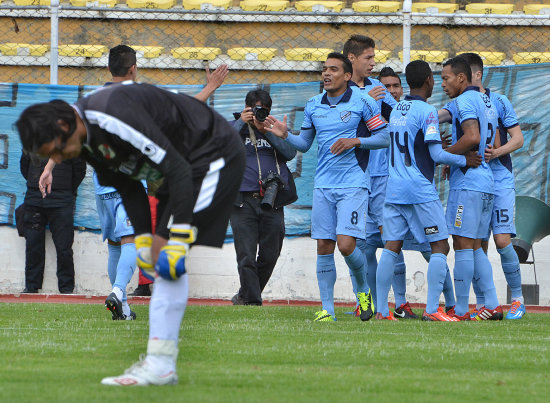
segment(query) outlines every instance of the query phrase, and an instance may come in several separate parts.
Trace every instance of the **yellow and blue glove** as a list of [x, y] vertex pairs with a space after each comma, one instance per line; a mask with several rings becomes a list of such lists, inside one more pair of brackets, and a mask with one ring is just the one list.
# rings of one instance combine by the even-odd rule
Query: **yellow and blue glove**
[[148, 233], [135, 236], [135, 243], [137, 254], [137, 265], [141, 270], [145, 277], [152, 281], [154, 281], [155, 272], [152, 260], [151, 251], [152, 242], [153, 242], [152, 234]]
[[185, 263], [185, 256], [189, 249], [191, 244], [195, 242], [197, 235], [197, 229], [187, 224], [174, 224], [170, 229], [170, 237], [167, 245], [161, 248], [157, 262], [155, 266], [155, 271], [162, 277], [168, 280], [175, 280], [181, 276], [186, 272]]

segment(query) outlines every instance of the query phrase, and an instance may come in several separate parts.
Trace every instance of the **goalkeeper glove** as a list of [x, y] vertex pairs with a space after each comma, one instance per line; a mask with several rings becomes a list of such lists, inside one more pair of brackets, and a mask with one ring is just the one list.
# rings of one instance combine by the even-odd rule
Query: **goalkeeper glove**
[[138, 267], [144, 271], [150, 276], [154, 276], [154, 270], [151, 253], [151, 248], [153, 239], [151, 234], [147, 233], [146, 234], [142, 234], [135, 237], [135, 243], [137, 254], [137, 263]]
[[195, 242], [197, 235], [197, 228], [184, 224], [174, 224], [170, 230], [170, 238], [167, 245], [161, 248], [157, 262], [155, 266], [155, 271], [162, 277], [168, 280], [175, 280], [181, 276], [186, 272], [185, 263], [185, 257], [191, 244]]

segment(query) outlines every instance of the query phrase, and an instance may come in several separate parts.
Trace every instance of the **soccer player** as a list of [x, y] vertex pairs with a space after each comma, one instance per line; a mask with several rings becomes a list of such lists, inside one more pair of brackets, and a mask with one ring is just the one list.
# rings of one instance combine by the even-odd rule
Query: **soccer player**
[[384, 85], [396, 102], [400, 101], [403, 94], [403, 89], [400, 77], [395, 72], [391, 67], [385, 67], [381, 69], [378, 78], [378, 80]]
[[[488, 146], [486, 154], [490, 160], [490, 166], [494, 177], [495, 189], [494, 202], [491, 220], [491, 227], [494, 241], [501, 259], [501, 264], [508, 284], [511, 290], [512, 302], [511, 308], [505, 319], [521, 319], [525, 313], [524, 299], [522, 294], [520, 265], [518, 257], [511, 243], [511, 237], [515, 236], [514, 214], [515, 208], [515, 194], [514, 177], [510, 153], [522, 147], [524, 139], [515, 111], [507, 97], [483, 88], [482, 84], [483, 72], [483, 61], [479, 55], [474, 53], [465, 53], [458, 56], [465, 59], [470, 65], [472, 72], [472, 85], [480, 87], [480, 91], [489, 96], [498, 113], [499, 135], [495, 140], [495, 144], [500, 144], [499, 148]], [[476, 312], [484, 306], [484, 297], [479, 289], [477, 276], [474, 276], [472, 283], [477, 299]], [[487, 253], [488, 239], [482, 242], [483, 250]]]
[[[192, 97], [163, 90], [152, 85], [126, 82], [105, 87], [81, 99], [73, 106], [61, 101], [32, 105], [24, 110], [16, 123], [24, 150], [32, 155], [52, 159], [56, 162], [81, 155], [96, 171], [101, 184], [115, 187], [120, 194], [135, 231], [135, 240], [139, 266], [156, 272], [157, 277], [150, 303], [150, 323], [147, 356], [120, 376], [105, 378], [101, 383], [109, 385], [158, 385], [177, 383], [176, 365], [179, 329], [188, 299], [188, 278], [184, 259], [193, 244], [219, 247], [223, 245], [232, 205], [240, 185], [244, 167], [244, 148], [241, 140], [225, 119], [200, 101]], [[157, 224], [156, 234], [152, 237], [150, 211], [146, 192], [140, 180], [155, 180], [164, 178], [168, 191], [169, 201]]]
[[[365, 239], [365, 218], [368, 208], [369, 177], [366, 173], [368, 162], [362, 148], [383, 148], [389, 145], [389, 136], [386, 123], [381, 119], [378, 106], [373, 99], [349, 88], [348, 83], [352, 76], [352, 66], [349, 60], [340, 53], [330, 53], [323, 67], [322, 77], [325, 92], [310, 99], [305, 107], [303, 124], [299, 136], [288, 133], [285, 116], [282, 123], [270, 115], [266, 121], [266, 127], [279, 137], [284, 138], [299, 151], [307, 153], [316, 135], [318, 144], [318, 160], [315, 178], [311, 220], [311, 237], [317, 240], [317, 275], [323, 309], [316, 314], [315, 321], [335, 321], [333, 290], [336, 279], [334, 252], [336, 245], [343, 256], [356, 283], [361, 320], [369, 320], [374, 312], [374, 306], [364, 274], [365, 259], [363, 253], [356, 247], [356, 238]], [[369, 137], [358, 137], [358, 126], [363, 122], [373, 135]]]
[[[476, 319], [487, 319], [498, 320], [502, 319], [502, 309], [498, 302], [492, 274], [492, 267], [481, 246], [482, 239], [488, 236], [493, 203], [494, 186], [493, 175], [488, 163], [483, 160], [478, 168], [459, 168], [452, 165], [450, 175], [450, 187], [446, 215], [448, 231], [453, 237], [453, 246], [455, 250], [455, 259], [454, 278], [456, 298], [456, 307], [447, 313], [461, 320], [470, 320], [468, 306], [470, 285], [475, 272], [480, 277], [479, 286], [485, 296], [485, 306]], [[476, 150], [483, 156], [486, 145], [492, 145], [498, 128], [497, 113], [489, 97], [479, 91], [479, 87], [471, 86], [472, 74], [469, 64], [463, 58], [452, 58], [445, 62], [441, 73], [443, 90], [453, 100], [444, 107], [448, 112], [452, 123], [452, 144], [446, 151], [456, 154], [463, 154], [470, 150]]]
[[389, 310], [387, 299], [395, 264], [409, 230], [419, 243], [430, 242], [431, 254], [428, 267], [428, 295], [426, 309], [421, 319], [429, 321], [459, 321], [446, 315], [442, 310], [438, 310], [439, 301], [447, 271], [446, 257], [449, 251], [448, 238], [444, 212], [434, 184], [435, 163], [442, 163], [464, 167], [475, 167], [480, 165], [482, 157], [476, 153], [470, 153], [466, 156], [447, 153], [442, 150], [437, 111], [434, 107], [427, 104], [427, 100], [432, 94], [434, 84], [433, 75], [427, 62], [416, 60], [406, 66], [406, 79], [410, 89], [410, 94], [394, 108], [390, 117], [390, 135], [391, 139], [389, 175], [383, 215], [384, 237], [386, 241], [378, 267], [377, 276], [378, 319], [396, 320]]

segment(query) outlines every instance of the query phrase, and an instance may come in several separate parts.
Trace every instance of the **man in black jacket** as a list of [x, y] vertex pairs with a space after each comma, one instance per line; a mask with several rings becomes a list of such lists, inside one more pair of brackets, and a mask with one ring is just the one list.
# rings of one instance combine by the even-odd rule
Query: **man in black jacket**
[[28, 155], [23, 153], [20, 160], [20, 169], [23, 176], [27, 181], [27, 190], [24, 201], [25, 211], [23, 218], [24, 236], [26, 240], [25, 285], [24, 293], [35, 293], [42, 288], [45, 262], [45, 226], [49, 225], [56, 250], [57, 258], [57, 268], [58, 288], [61, 293], [68, 294], [74, 292], [75, 278], [72, 247], [74, 238], [73, 222], [75, 201], [78, 187], [84, 178], [86, 171], [86, 163], [81, 158], [76, 158], [65, 161], [54, 168], [52, 186], [54, 193], [43, 199], [38, 183], [46, 162], [39, 164], [32, 163]]
[[[232, 299], [234, 305], [262, 305], [261, 293], [269, 280], [280, 254], [285, 233], [284, 212], [282, 207], [293, 202], [297, 199], [293, 177], [285, 163], [296, 156], [296, 150], [283, 140], [277, 137], [264, 128], [263, 122], [271, 110], [272, 100], [268, 92], [261, 90], [253, 90], [248, 93], [245, 99], [245, 108], [240, 115], [235, 113], [236, 120], [230, 123], [238, 130], [245, 145], [246, 153], [246, 163], [245, 172], [236, 204], [233, 208], [230, 220], [234, 238], [241, 289]], [[269, 188], [273, 190], [273, 186], [277, 187], [276, 197], [269, 202], [270, 195]]]

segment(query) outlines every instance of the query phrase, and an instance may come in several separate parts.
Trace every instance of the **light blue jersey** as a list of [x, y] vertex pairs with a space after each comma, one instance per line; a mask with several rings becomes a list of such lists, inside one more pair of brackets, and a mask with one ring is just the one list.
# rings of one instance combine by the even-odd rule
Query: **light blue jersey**
[[[389, 149], [384, 148], [384, 149], [371, 150], [369, 158], [369, 172], [371, 177], [388, 176], [388, 155]], [[385, 97], [377, 101], [382, 116], [388, 123], [392, 109], [397, 105], [397, 102], [386, 89]], [[373, 78], [365, 78], [364, 83], [366, 87], [358, 87], [356, 83], [350, 81], [350, 87], [355, 90], [367, 96], [368, 92], [375, 87], [380, 86], [385, 89], [385, 86], [379, 81]]]
[[[492, 92], [486, 88], [486, 93], [490, 98], [492, 103], [496, 108], [498, 115], [498, 123], [501, 146], [508, 142], [508, 129], [512, 128], [519, 125], [518, 119], [514, 110], [510, 102], [506, 96]], [[506, 189], [515, 189], [514, 178], [510, 153], [503, 156], [492, 160], [489, 164], [492, 170], [494, 178], [495, 191]]]
[[494, 182], [491, 169], [484, 159], [484, 152], [486, 145], [492, 145], [494, 142], [494, 137], [498, 124], [497, 112], [488, 96], [479, 92], [479, 87], [469, 86], [463, 93], [443, 107], [448, 110], [452, 118], [452, 144], [455, 144], [463, 135], [461, 124], [466, 121], [472, 119], [477, 121], [479, 125], [480, 137], [480, 145], [477, 150], [482, 159], [482, 163], [479, 167], [474, 168], [451, 166], [450, 185], [450, 190], [469, 190], [487, 193], [494, 194]]
[[370, 188], [370, 177], [366, 174], [368, 162], [368, 150], [353, 148], [336, 155], [330, 151], [330, 147], [340, 138], [357, 138], [359, 126], [366, 127], [372, 134], [388, 126], [381, 118], [378, 106], [372, 97], [363, 95], [348, 88], [340, 100], [335, 104], [331, 104], [326, 93], [320, 94], [310, 99], [305, 107], [302, 131], [314, 131], [318, 144], [318, 160], [314, 184], [314, 188], [348, 188], [352, 187], [365, 188]]
[[[95, 191], [96, 196], [97, 195], [103, 195], [115, 192], [117, 192], [117, 190], [113, 187], [107, 186], [103, 186], [99, 183], [96, 172], [94, 170], [93, 175], [93, 179]], [[147, 181], [143, 180], [141, 181], [145, 189], [147, 190]]]
[[416, 204], [439, 200], [434, 183], [435, 162], [430, 155], [428, 143], [441, 143], [437, 110], [418, 96], [407, 96], [393, 110], [390, 117], [390, 136], [391, 140], [390, 153], [389, 175], [385, 203], [402, 204]]

